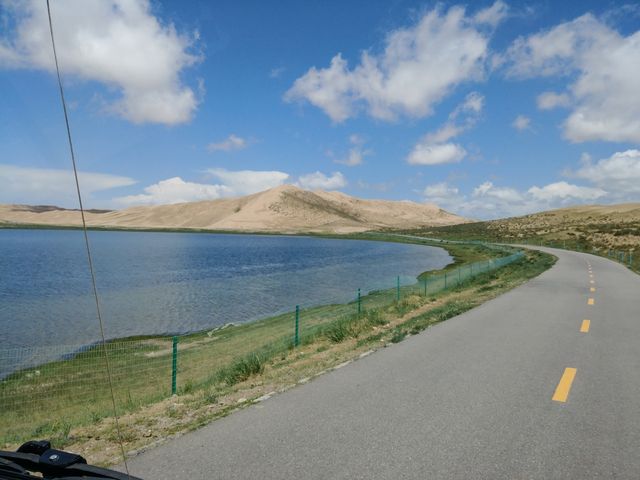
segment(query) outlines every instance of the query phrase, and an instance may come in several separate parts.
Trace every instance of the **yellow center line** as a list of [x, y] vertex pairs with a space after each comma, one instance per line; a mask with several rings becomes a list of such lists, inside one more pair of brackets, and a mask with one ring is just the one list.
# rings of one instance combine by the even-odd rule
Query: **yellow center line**
[[566, 368], [563, 374], [552, 398], [553, 401], [562, 402], [566, 402], [574, 379], [577, 372], [577, 368]]
[[589, 332], [590, 324], [590, 320], [586, 319], [585, 318], [582, 322], [580, 329], [580, 332], [583, 333], [587, 333]]
[[595, 301], [593, 298], [589, 298], [588, 301], [588, 305], [594, 305]]
[[590, 292], [595, 292], [596, 291], [595, 287], [590, 287]]

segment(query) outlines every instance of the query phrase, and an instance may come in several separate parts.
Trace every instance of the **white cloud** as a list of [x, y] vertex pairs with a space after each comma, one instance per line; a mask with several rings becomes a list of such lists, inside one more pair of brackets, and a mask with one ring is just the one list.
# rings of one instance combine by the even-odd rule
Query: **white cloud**
[[461, 194], [456, 187], [445, 182], [428, 185], [422, 193], [424, 200], [436, 203], [443, 208], [470, 218], [496, 218], [521, 215], [578, 204], [591, 203], [613, 203], [637, 201], [640, 194], [640, 150], [631, 149], [623, 152], [617, 152], [607, 158], [592, 163], [591, 156], [585, 153], [581, 157], [581, 166], [577, 170], [566, 172], [566, 176], [586, 180], [590, 185], [578, 185], [563, 181], [551, 183], [540, 187], [535, 185], [525, 190], [520, 190], [510, 187], [496, 186], [492, 181], [487, 181], [474, 188], [470, 195]]
[[365, 153], [361, 148], [354, 147], [349, 150], [348, 156], [344, 159], [340, 160], [336, 160], [336, 163], [342, 164], [348, 166], [355, 166], [363, 164], [363, 160]]
[[427, 185], [422, 192], [422, 196], [426, 202], [433, 203], [439, 206], [459, 204], [463, 199], [460, 195], [459, 188], [450, 185], [446, 182], [441, 182], [435, 184]]
[[484, 96], [477, 92], [471, 92], [466, 96], [464, 101], [454, 110], [450, 116], [450, 120], [454, 120], [461, 114], [467, 114], [476, 115], [480, 114], [484, 106], [484, 102], [485, 100]]
[[266, 190], [284, 184], [289, 178], [289, 174], [278, 171], [257, 171], [251, 170], [231, 171], [219, 169], [208, 169], [207, 173], [216, 178], [223, 184], [233, 192], [233, 195], [246, 195]]
[[509, 10], [507, 4], [499, 0], [495, 2], [492, 6], [479, 11], [474, 17], [475, 21], [480, 24], [487, 24], [495, 28], [507, 15]]
[[519, 202], [523, 200], [523, 196], [516, 189], [505, 187], [496, 187], [492, 182], [488, 181], [476, 187], [473, 191], [473, 196], [481, 198], [484, 197], [489, 197], [508, 202]]
[[594, 165], [588, 156], [584, 157], [582, 167], [569, 175], [586, 180], [603, 189], [607, 190], [616, 199], [620, 201], [637, 200], [637, 195], [640, 194], [640, 150], [632, 149], [621, 152], [616, 152], [608, 158], [599, 160]]
[[[151, 122], [172, 125], [190, 121], [197, 107], [198, 101], [195, 91], [181, 82], [180, 75], [183, 70], [199, 61], [199, 57], [190, 52], [195, 38], [177, 32], [173, 24], [164, 24], [153, 15], [149, 0], [56, 0], [52, 5], [52, 15], [60, 66], [63, 73], [85, 80], [99, 82], [120, 93], [120, 97], [110, 100], [107, 109], [135, 123]], [[26, 68], [53, 71], [54, 67], [45, 2], [38, 0], [4, 1], [1, 5], [15, 18], [15, 28], [5, 30], [0, 36], [0, 68]]]
[[599, 188], [586, 187], [574, 185], [563, 181], [545, 185], [547, 186], [541, 187], [534, 186], [527, 191], [534, 198], [538, 200], [550, 201], [570, 199], [573, 201], [579, 200], [584, 201], [594, 201], [608, 194], [607, 192]]
[[[370, 150], [364, 148], [365, 140], [360, 135], [352, 134], [349, 138], [349, 142], [352, 146], [349, 150], [345, 158], [337, 159], [334, 160], [335, 163], [342, 164], [350, 167], [360, 165], [363, 163], [364, 157], [374, 153]], [[333, 156], [333, 152], [329, 152], [329, 156]]]
[[285, 68], [283, 67], [275, 67], [271, 69], [269, 73], [269, 78], [274, 79], [279, 78], [285, 70]]
[[462, 146], [448, 141], [475, 125], [484, 105], [484, 97], [476, 92], [472, 92], [466, 96], [465, 100], [453, 110], [445, 124], [439, 129], [434, 132], [427, 133], [414, 147], [407, 158], [407, 163], [415, 165], [431, 165], [460, 162], [466, 155], [466, 151]]
[[507, 53], [509, 74], [516, 77], [557, 76], [578, 76], [568, 87], [574, 102], [573, 110], [564, 123], [564, 135], [570, 140], [576, 142], [599, 140], [619, 142], [640, 142], [640, 90], [637, 86], [638, 82], [640, 50], [640, 30], [625, 37], [589, 13], [572, 21], [560, 24], [545, 32], [517, 39]]
[[492, 7], [480, 12], [475, 16], [467, 16], [463, 7], [452, 7], [447, 11], [437, 8], [424, 14], [415, 26], [396, 30], [387, 35], [383, 52], [376, 55], [367, 51], [362, 54], [359, 64], [350, 69], [340, 53], [336, 54], [327, 68], [312, 67], [304, 75], [297, 79], [284, 98], [288, 101], [305, 100], [323, 110], [334, 122], [341, 122], [355, 115], [359, 108], [365, 108], [368, 114], [377, 119], [392, 120], [400, 114], [415, 117], [423, 117], [432, 114], [434, 105], [444, 98], [454, 87], [464, 81], [483, 78], [490, 34], [486, 27], [500, 21], [506, 8], [502, 2], [498, 2]]
[[300, 176], [298, 180], [297, 185], [305, 189], [311, 189], [334, 190], [342, 188], [347, 185], [347, 181], [343, 174], [339, 172], [334, 172], [330, 177], [318, 171], [315, 172], [310, 174]]
[[459, 135], [462, 131], [461, 127], [452, 123], [446, 123], [439, 129], [434, 132], [427, 133], [424, 137], [425, 142], [431, 144], [437, 144], [446, 142], [451, 139]]
[[522, 131], [526, 130], [530, 128], [530, 122], [531, 122], [530, 118], [523, 115], [518, 115], [514, 120], [511, 125], [516, 129], [520, 131]]
[[[61, 206], [73, 207], [77, 206], [76, 187], [72, 170], [31, 168], [17, 166], [5, 164], [0, 164], [0, 203], [51, 204]], [[89, 201], [93, 193], [136, 184], [135, 180], [128, 177], [99, 173], [79, 171], [78, 173], [81, 191], [85, 199]]]
[[450, 186], [447, 182], [440, 182], [440, 183], [429, 185], [424, 189], [423, 194], [425, 197], [429, 197], [433, 198], [436, 197], [445, 198], [445, 197], [458, 195], [459, 191], [458, 188]]
[[588, 187], [575, 185], [564, 182], [557, 182], [540, 187], [534, 186], [525, 191], [520, 191], [511, 187], [495, 186], [493, 182], [487, 181], [475, 187], [470, 195], [461, 194], [457, 188], [446, 183], [430, 185], [424, 189], [423, 196], [424, 200], [435, 203], [445, 209], [470, 218], [488, 219], [522, 215], [587, 202], [591, 202], [608, 196], [607, 192], [599, 188]]
[[449, 143], [432, 144], [421, 140], [413, 149], [407, 159], [407, 163], [414, 165], [434, 165], [450, 163], [459, 163], [466, 155], [466, 150], [458, 144]]
[[169, 204], [216, 199], [221, 197], [226, 193], [229, 197], [232, 191], [223, 185], [213, 185], [188, 182], [179, 177], [173, 177], [159, 182], [144, 188], [144, 193], [115, 198], [114, 202], [125, 206], [149, 204]]
[[230, 171], [222, 169], [210, 169], [206, 172], [213, 177], [218, 179], [219, 183], [214, 184], [206, 183], [198, 183], [186, 181], [179, 177], [175, 177], [163, 180], [144, 188], [143, 193], [115, 198], [114, 203], [127, 206], [135, 205], [168, 204], [218, 199], [218, 198], [242, 196], [269, 189], [283, 184], [289, 177], [287, 173], [275, 171]]
[[540, 110], [549, 110], [553, 109], [557, 107], [568, 107], [571, 102], [570, 97], [565, 93], [560, 94], [553, 92], [544, 92], [537, 97], [537, 105]]
[[219, 151], [225, 151], [240, 150], [246, 148], [248, 145], [248, 141], [245, 139], [234, 134], [230, 134], [228, 138], [218, 142], [211, 143], [206, 147], [210, 152]]

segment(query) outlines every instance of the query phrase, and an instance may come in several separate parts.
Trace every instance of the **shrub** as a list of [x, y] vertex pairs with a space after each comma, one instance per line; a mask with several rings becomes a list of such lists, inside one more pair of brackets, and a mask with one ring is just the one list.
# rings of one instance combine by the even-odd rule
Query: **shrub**
[[331, 342], [335, 343], [339, 343], [343, 341], [351, 335], [351, 327], [349, 319], [344, 318], [331, 322], [324, 330], [324, 334]]
[[253, 375], [259, 374], [264, 371], [264, 358], [260, 355], [256, 353], [252, 353], [244, 357], [236, 360], [230, 365], [220, 370], [218, 374], [218, 380], [227, 384], [228, 385], [233, 385], [247, 379]]
[[401, 341], [406, 337], [407, 333], [405, 330], [401, 329], [396, 329], [393, 334], [390, 340], [393, 343], [397, 343]]

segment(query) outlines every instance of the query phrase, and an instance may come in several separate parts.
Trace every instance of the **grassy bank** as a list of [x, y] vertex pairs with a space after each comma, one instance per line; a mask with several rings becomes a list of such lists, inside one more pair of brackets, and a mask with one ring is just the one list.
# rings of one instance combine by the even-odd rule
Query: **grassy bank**
[[[397, 341], [468, 309], [513, 287], [540, 273], [554, 263], [550, 256], [529, 252], [525, 258], [498, 270], [483, 272], [477, 265], [474, 276], [457, 274], [450, 277], [448, 288], [442, 288], [443, 275], [433, 276], [432, 283], [401, 288], [399, 302], [396, 289], [377, 291], [362, 298], [359, 314], [357, 302], [341, 305], [329, 305], [303, 310], [300, 315], [299, 347], [293, 344], [293, 314], [285, 314], [261, 321], [183, 336], [178, 343], [176, 395], [171, 397], [173, 346], [171, 337], [147, 337], [111, 342], [107, 345], [119, 414], [122, 418], [125, 446], [127, 450], [135, 450], [162, 440], [175, 433], [188, 431], [265, 395], [281, 391], [366, 352]], [[51, 438], [57, 444], [85, 454], [92, 462], [107, 463], [117, 461], [116, 437], [103, 358], [99, 349], [91, 348], [68, 360], [49, 363], [8, 378], [0, 384], [0, 398], [4, 407], [0, 429], [1, 440], [6, 449], [28, 438]], [[477, 246], [455, 246], [450, 250], [464, 268], [464, 259], [486, 258], [497, 253]]]
[[588, 218], [581, 221], [554, 224], [526, 223], [527, 217], [518, 218], [438, 227], [416, 231], [409, 231], [404, 233], [451, 241], [475, 241], [492, 243], [523, 244], [545, 246], [595, 254], [618, 262], [640, 274], [640, 222], [623, 223], [619, 222], [592, 222]]

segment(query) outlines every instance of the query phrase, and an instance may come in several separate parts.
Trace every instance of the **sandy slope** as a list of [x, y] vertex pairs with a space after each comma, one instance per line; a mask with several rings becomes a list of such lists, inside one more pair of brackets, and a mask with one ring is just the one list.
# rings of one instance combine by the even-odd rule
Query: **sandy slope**
[[[118, 211], [87, 213], [87, 223], [92, 226], [127, 228], [184, 228], [241, 231], [280, 232], [326, 232], [344, 233], [386, 228], [416, 228], [426, 226], [450, 225], [465, 222], [464, 218], [446, 212], [435, 205], [406, 202], [358, 199], [338, 192], [308, 191], [286, 185], [244, 197], [168, 205], [134, 207]], [[35, 207], [20, 205], [0, 205], [0, 223], [49, 225], [62, 226], [78, 226], [81, 221], [79, 212], [51, 207]]]

